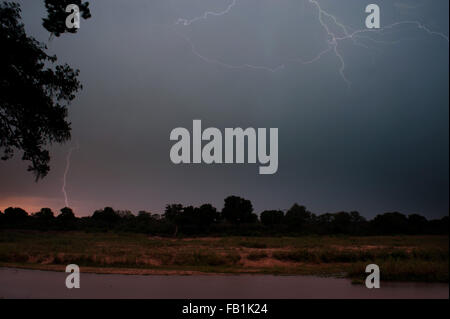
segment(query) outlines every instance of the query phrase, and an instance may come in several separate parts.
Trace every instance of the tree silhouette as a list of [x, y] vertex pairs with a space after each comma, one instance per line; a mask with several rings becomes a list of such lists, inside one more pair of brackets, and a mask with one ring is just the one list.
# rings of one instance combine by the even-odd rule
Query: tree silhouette
[[164, 218], [165, 218], [170, 221], [175, 221], [180, 215], [183, 211], [183, 206], [180, 204], [171, 204], [166, 206], [164, 214]]
[[61, 213], [57, 216], [57, 219], [63, 221], [63, 222], [67, 222], [75, 220], [76, 218], [74, 214], [72, 209], [68, 207], [65, 207], [60, 210]]
[[[225, 198], [225, 206], [222, 212], [228, 217], [227, 222], [223, 221], [216, 209], [210, 204], [204, 204], [199, 207], [185, 206], [178, 204], [167, 205], [163, 216], [145, 211], [139, 211], [137, 217], [127, 210], [115, 210], [110, 207], [95, 211], [91, 217], [76, 218], [71, 208], [65, 207], [61, 209], [61, 213], [55, 219], [50, 208], [42, 208], [39, 212], [29, 216], [24, 209], [10, 207], [0, 214], [0, 229], [70, 230], [101, 231], [133, 232], [167, 236], [180, 234], [181, 236], [214, 234], [223, 235], [267, 236], [276, 235], [290, 235], [297, 236], [309, 234], [326, 235], [336, 234], [357, 235], [400, 235], [444, 234], [449, 235], [449, 216], [439, 219], [429, 220], [425, 217], [417, 214], [407, 216], [398, 212], [380, 214], [368, 222], [358, 211], [330, 213], [316, 215], [310, 212], [303, 206], [294, 204], [285, 215], [280, 210], [266, 210], [261, 213], [259, 223], [256, 215], [252, 211], [251, 201], [235, 196]], [[230, 215], [229, 212], [238, 212]]]
[[261, 213], [260, 216], [261, 223], [266, 226], [273, 226], [281, 223], [284, 217], [284, 215], [283, 211], [277, 210], [266, 210]]
[[294, 230], [301, 231], [303, 231], [306, 226], [311, 222], [312, 216], [311, 212], [308, 211], [305, 206], [301, 206], [296, 203], [286, 212], [286, 214], [284, 220], [284, 222], [289, 225], [288, 226]]
[[218, 214], [217, 209], [210, 204], [204, 204], [197, 208], [196, 211], [198, 216], [199, 222], [200, 225], [204, 226], [208, 226], [212, 224], [213, 223], [218, 221], [220, 217], [219, 212]]
[[253, 207], [250, 201], [240, 197], [236, 196], [230, 196], [224, 199], [225, 202], [224, 207], [222, 210], [222, 217], [228, 221], [232, 223], [249, 223], [257, 221], [257, 216], [253, 212]]
[[374, 227], [376, 233], [383, 234], [390, 234], [405, 233], [408, 227], [408, 220], [405, 215], [398, 212], [391, 212], [378, 215], [371, 221], [372, 227]]
[[26, 35], [21, 19], [21, 10], [19, 4], [3, 2], [0, 5], [0, 41], [2, 49], [2, 59], [0, 59], [0, 148], [3, 152], [2, 160], [11, 159], [16, 151], [23, 151], [22, 160], [31, 162], [27, 170], [34, 172], [36, 180], [48, 175], [50, 156], [46, 146], [52, 143], [62, 143], [70, 139], [70, 124], [66, 119], [68, 114], [67, 106], [75, 97], [75, 93], [83, 87], [77, 79], [79, 71], [73, 69], [68, 65], [55, 65], [57, 58], [46, 53], [46, 46], [33, 38]]
[[331, 226], [332, 228], [332, 232], [335, 233], [347, 233], [350, 231], [352, 223], [352, 219], [351, 215], [347, 212], [339, 212], [334, 214], [333, 213], [333, 218]]
[[49, 221], [54, 219], [54, 215], [53, 211], [49, 208], [41, 208], [41, 210], [33, 215], [35, 217], [39, 219], [40, 220], [45, 221]]
[[139, 221], [140, 222], [147, 222], [153, 219], [152, 214], [149, 212], [141, 210], [141, 211], [138, 212], [137, 218]]
[[408, 232], [411, 233], [419, 233], [424, 232], [428, 224], [428, 223], [427, 219], [423, 216], [416, 214], [412, 214], [408, 216]]
[[92, 216], [92, 219], [97, 221], [104, 222], [110, 224], [112, 224], [119, 221], [120, 217], [114, 209], [110, 207], [106, 207], [102, 210], [96, 210]]
[[11, 224], [21, 223], [25, 221], [27, 219], [28, 215], [26, 211], [21, 208], [16, 208], [10, 207], [6, 209], [5, 209], [4, 213], [4, 217], [3, 217], [5, 222]]

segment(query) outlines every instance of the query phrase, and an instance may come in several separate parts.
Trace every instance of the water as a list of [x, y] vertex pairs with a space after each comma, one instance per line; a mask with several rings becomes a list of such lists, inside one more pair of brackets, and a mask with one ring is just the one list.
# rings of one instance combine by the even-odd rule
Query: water
[[311, 276], [238, 275], [192, 275], [188, 276], [176, 275], [125, 275], [81, 273], [80, 289], [67, 289], [65, 285], [66, 273], [58, 272], [4, 268], [0, 268], [0, 298], [170, 298], [193, 299], [203, 298], [244, 299], [248, 298], [263, 299], [279, 299], [330, 298], [334, 299], [349, 298], [449, 298], [449, 284], [409, 283], [389, 283], [381, 281], [381, 289], [368, 289], [362, 285], [353, 285], [348, 279], [326, 278]]

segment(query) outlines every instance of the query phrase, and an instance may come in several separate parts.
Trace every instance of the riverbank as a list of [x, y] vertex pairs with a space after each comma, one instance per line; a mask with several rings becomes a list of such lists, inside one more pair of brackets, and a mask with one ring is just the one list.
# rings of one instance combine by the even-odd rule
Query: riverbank
[[448, 236], [383, 236], [361, 237], [336, 236], [272, 237], [211, 237], [189, 238], [168, 238], [154, 237], [141, 234], [117, 233], [51, 232], [22, 231], [0, 231], [0, 266], [8, 267], [63, 271], [66, 265], [73, 263], [82, 267], [84, 272], [113, 274], [148, 275], [248, 274], [289, 275], [311, 275], [331, 277], [348, 277], [357, 282], [362, 282], [366, 275], [365, 266], [371, 262], [380, 266], [383, 281], [448, 282], [449, 252]]

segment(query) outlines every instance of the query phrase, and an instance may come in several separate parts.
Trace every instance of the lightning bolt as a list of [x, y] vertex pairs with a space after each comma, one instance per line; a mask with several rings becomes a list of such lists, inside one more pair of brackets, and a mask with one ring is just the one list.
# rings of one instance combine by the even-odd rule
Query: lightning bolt
[[189, 20], [187, 19], [183, 19], [181, 18], [177, 20], [176, 24], [183, 24], [184, 26], [188, 26], [191, 24], [200, 20], [204, 20], [208, 18], [208, 16], [222, 16], [230, 12], [237, 2], [237, 0], [232, 0], [232, 1], [225, 10], [218, 12], [207, 11], [202, 15]]
[[315, 5], [318, 10], [318, 18], [320, 23], [330, 38], [329, 43], [333, 51], [340, 62], [339, 72], [342, 78], [349, 88], [351, 87], [351, 82], [347, 78], [344, 72], [346, 67], [344, 58], [341, 54], [338, 49], [338, 41], [336, 35], [331, 31], [329, 26], [324, 22], [324, 16], [330, 18], [335, 24], [337, 26], [342, 30], [345, 35], [349, 35], [347, 29], [343, 24], [339, 23], [336, 17], [323, 10], [319, 3], [315, 0], [308, 0], [311, 4]]
[[284, 68], [285, 66], [283, 63], [275, 67], [264, 66], [260, 65], [245, 64], [237, 65], [230, 64], [220, 61], [216, 59], [207, 57], [203, 55], [198, 51], [193, 42], [190, 38], [184, 36], [177, 32], [175, 33], [185, 40], [189, 44], [191, 48], [191, 52], [206, 63], [215, 64], [228, 69], [248, 69], [246, 68], [257, 70], [262, 70], [274, 73]]
[[64, 196], [65, 206], [65, 207], [69, 207], [69, 203], [67, 194], [66, 189], [66, 185], [67, 175], [69, 171], [71, 162], [72, 151], [80, 149], [79, 148], [78, 142], [76, 146], [72, 146], [69, 150], [66, 157], [66, 165], [63, 176], [62, 192]]
[[[399, 21], [378, 29], [365, 29], [357, 30], [349, 34], [347, 34], [343, 37], [338, 37], [337, 39], [338, 41], [356, 37], [363, 33], [381, 33], [387, 30], [392, 29], [397, 26], [404, 25], [412, 25], [417, 27], [418, 29], [423, 30], [430, 35], [434, 35], [435, 36], [440, 37], [449, 43], [449, 36], [441, 32], [434, 31], [430, 29], [420, 22], [418, 21]], [[370, 39], [374, 41], [374, 39]]]
[[[324, 30], [328, 38], [326, 39], [327, 47], [309, 60], [305, 60], [301, 58], [289, 59], [290, 62], [300, 63], [304, 65], [311, 64], [320, 60], [327, 53], [332, 52], [339, 62], [338, 71], [340, 76], [350, 89], [352, 84], [345, 74], [346, 64], [344, 57], [340, 50], [340, 42], [347, 40], [351, 40], [353, 44], [369, 49], [368, 46], [358, 42], [358, 40], [365, 39], [372, 41], [374, 43], [392, 44], [398, 42], [392, 41], [384, 41], [370, 37], [369, 34], [382, 34], [386, 31], [402, 25], [411, 25], [431, 35], [437, 36], [449, 42], [449, 38], [446, 34], [432, 30], [419, 21], [402, 21], [396, 22], [378, 29], [362, 29], [350, 31], [350, 28], [340, 22], [336, 16], [323, 9], [318, 0], [307, 0], [308, 3], [317, 9], [319, 23]], [[201, 54], [191, 39], [176, 32], [189, 44], [192, 53], [206, 63], [215, 64], [228, 69], [250, 69], [267, 71], [273, 73], [281, 70], [285, 68], [288, 61], [277, 66], [273, 67], [261, 65], [245, 64], [237, 65], [226, 63], [214, 58], [211, 58]], [[216, 12], [208, 11], [202, 15], [191, 19], [178, 19], [175, 23], [186, 26], [190, 25], [201, 20], [205, 20], [210, 16], [222, 16], [228, 14], [233, 8], [237, 7], [237, 0], [233, 0], [223, 11]], [[333, 28], [338, 29], [340, 34], [332, 31]]]

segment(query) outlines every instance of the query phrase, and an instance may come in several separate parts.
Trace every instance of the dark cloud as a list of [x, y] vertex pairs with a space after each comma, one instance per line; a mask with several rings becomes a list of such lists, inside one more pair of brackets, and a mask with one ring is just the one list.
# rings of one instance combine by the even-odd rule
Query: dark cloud
[[[187, 27], [175, 24], [178, 18], [193, 18], [209, 10], [221, 11], [229, 1], [159, 1], [91, 1], [92, 18], [82, 22], [77, 35], [64, 35], [49, 43], [49, 51], [80, 70], [84, 88], [70, 108], [74, 145], [77, 141], [81, 148], [73, 153], [67, 188], [70, 201], [81, 215], [90, 214], [93, 209], [107, 205], [122, 208], [161, 211], [166, 203], [199, 204], [207, 201], [221, 208], [225, 196], [235, 194], [251, 199], [257, 210], [287, 208], [294, 202], [302, 203], [315, 212], [358, 210], [367, 217], [386, 211], [418, 212], [433, 218], [448, 214], [449, 171], [448, 82], [448, 41], [411, 25], [392, 29], [380, 38], [388, 43], [360, 42], [370, 48], [356, 45], [349, 40], [339, 44], [346, 63], [345, 75], [353, 83], [350, 91], [339, 73], [339, 60], [332, 52], [324, 55], [320, 61], [307, 65], [291, 62], [295, 58], [310, 59], [327, 47], [326, 36], [317, 19], [317, 10], [307, 1], [240, 1], [228, 15], [207, 18]], [[180, 126], [191, 128], [193, 119], [201, 119], [204, 127], [279, 127], [279, 167], [277, 175], [260, 176], [255, 165], [197, 165], [176, 166], [169, 160], [170, 130]], [[36, 184], [19, 159], [1, 164], [0, 175], [9, 183], [0, 183], [2, 207], [38, 199], [39, 205], [48, 199], [48, 206], [63, 207], [64, 201], [61, 186], [66, 154], [71, 145], [52, 147], [52, 171], [45, 180]], [[448, 1], [434, 1], [416, 10], [398, 10], [391, 1], [379, 1], [382, 11], [382, 24], [403, 20], [417, 20], [437, 31], [448, 30]], [[362, 28], [365, 16], [362, 1], [323, 1], [322, 6], [353, 29]], [[42, 1], [23, 1], [23, 14], [26, 30], [42, 41], [48, 41], [48, 34], [40, 24], [45, 12]], [[204, 61], [192, 52], [187, 38], [201, 55], [231, 65], [263, 65], [271, 67], [286, 63], [285, 68], [275, 73], [250, 68], [232, 69]]]

